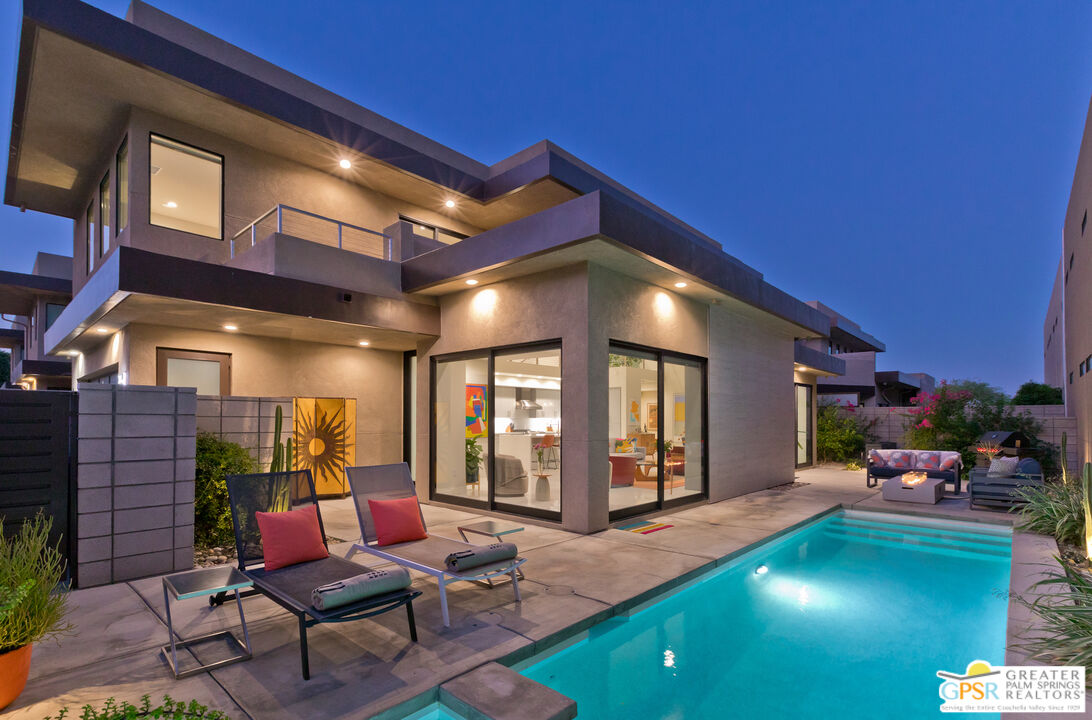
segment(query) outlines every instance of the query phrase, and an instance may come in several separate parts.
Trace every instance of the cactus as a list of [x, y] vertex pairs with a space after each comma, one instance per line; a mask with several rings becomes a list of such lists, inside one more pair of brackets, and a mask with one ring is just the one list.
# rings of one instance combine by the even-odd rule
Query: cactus
[[1082, 489], [1083, 493], [1084, 525], [1084, 532], [1086, 548], [1086, 557], [1092, 558], [1092, 463], [1086, 462], [1083, 467], [1081, 478]]
[[1069, 480], [1067, 458], [1067, 434], [1063, 431], [1061, 439], [1061, 446], [1060, 463], [1063, 485], [1068, 486], [1069, 484]]
[[269, 468], [269, 472], [284, 472], [293, 469], [293, 441], [291, 437], [287, 438], [286, 443], [280, 441], [283, 422], [282, 407], [278, 405], [275, 411], [275, 416], [273, 446], [273, 454]]

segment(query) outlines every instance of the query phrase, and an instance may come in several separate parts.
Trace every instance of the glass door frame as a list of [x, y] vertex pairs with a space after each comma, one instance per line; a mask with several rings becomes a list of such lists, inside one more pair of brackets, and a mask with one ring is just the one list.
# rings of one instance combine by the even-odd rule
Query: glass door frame
[[[628, 352], [655, 357], [657, 364], [657, 406], [659, 410], [657, 420], [657, 500], [608, 511], [608, 520], [612, 522], [645, 513], [671, 509], [707, 499], [709, 494], [708, 409], [708, 363], [707, 358], [616, 340], [609, 340], [608, 354], [624, 354]], [[684, 364], [696, 364], [701, 371], [702, 425], [701, 441], [702, 445], [702, 488], [700, 493], [665, 500], [664, 477], [664, 429], [665, 361], [680, 360]]]
[[[495, 359], [497, 355], [505, 355], [524, 350], [549, 349], [557, 348], [559, 356], [559, 371], [563, 394], [564, 378], [562, 340], [557, 339], [515, 344], [430, 356], [429, 364], [429, 499], [450, 504], [556, 521], [562, 521], [562, 511], [553, 511], [521, 505], [502, 502], [498, 503], [495, 496], [496, 432], [494, 427], [495, 417]], [[437, 493], [436, 488], [437, 433], [436, 428], [436, 367], [440, 362], [487, 359], [486, 451], [489, 458], [487, 499], [483, 500]], [[559, 507], [563, 508], [565, 458], [562, 451], [559, 460]], [[528, 476], [528, 493], [533, 490]], [[563, 414], [561, 427], [565, 426]], [[565, 405], [562, 400], [562, 414]], [[529, 474], [532, 468], [525, 468]]]
[[[794, 468], [811, 467], [814, 463], [813, 453], [814, 435], [814, 388], [811, 384], [803, 383], [794, 383], [794, 422], [799, 420], [799, 408], [795, 406], [799, 398], [797, 388], [807, 388], [807, 396], [806, 441], [806, 459], [804, 463], [796, 462]], [[798, 457], [796, 444], [799, 436], [799, 427], [794, 429], [794, 456]]]

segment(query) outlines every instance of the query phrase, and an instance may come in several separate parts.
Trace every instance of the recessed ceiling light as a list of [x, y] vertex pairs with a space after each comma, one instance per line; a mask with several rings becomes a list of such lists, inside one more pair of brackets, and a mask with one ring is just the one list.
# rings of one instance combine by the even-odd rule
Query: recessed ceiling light
[[445, 203], [445, 207], [449, 208], [454, 208], [456, 203], [452, 200], [447, 200]]
[[679, 289], [687, 287], [687, 283], [682, 281], [680, 281], [675, 283], [674, 282], [674, 286]]
[[110, 331], [106, 328], [101, 327], [96, 329], [97, 334], [106, 334]]
[[363, 340], [358, 343], [361, 346], [365, 346], [365, 347], [370, 345], [370, 341]]
[[347, 159], [341, 159], [339, 164], [342, 169], [351, 169], [351, 162]]
[[239, 329], [237, 325], [231, 324], [225, 324], [222, 326], [224, 330], [233, 332], [238, 330]]
[[172, 200], [163, 203], [163, 206], [167, 208], [173, 209], [178, 207], [178, 203]]
[[479, 284], [479, 280], [475, 279], [472, 278], [465, 281], [467, 285], [472, 286]]

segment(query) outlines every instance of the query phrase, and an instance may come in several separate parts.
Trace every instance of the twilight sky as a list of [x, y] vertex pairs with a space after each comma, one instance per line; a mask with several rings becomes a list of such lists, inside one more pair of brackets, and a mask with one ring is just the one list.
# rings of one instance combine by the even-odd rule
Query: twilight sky
[[[155, 0], [156, 6], [478, 160], [492, 164], [544, 138], [553, 141], [724, 244], [725, 250], [761, 271], [770, 282], [804, 300], [821, 299], [888, 344], [878, 367], [988, 381], [1012, 392], [1022, 381], [1042, 378], [1042, 323], [1060, 250], [1062, 224], [1092, 84], [1092, 2], [661, 2], [335, 2], [331, 0]], [[0, 269], [29, 271], [36, 250], [71, 254], [71, 221], [0, 207]], [[9, 133], [20, 3], [9, 2], [0, 7], [0, 85], [5, 133]], [[128, 2], [95, 0], [94, 5], [123, 16]]]

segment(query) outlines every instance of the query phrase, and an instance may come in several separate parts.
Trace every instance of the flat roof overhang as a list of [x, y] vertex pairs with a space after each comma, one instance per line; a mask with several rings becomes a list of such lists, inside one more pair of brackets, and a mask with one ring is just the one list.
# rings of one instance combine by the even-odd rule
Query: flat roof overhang
[[10, 350], [17, 346], [22, 347], [25, 341], [25, 333], [23, 329], [13, 328], [0, 328], [0, 348], [6, 349]]
[[0, 271], [0, 313], [27, 316], [37, 298], [47, 296], [70, 296], [72, 289], [71, 281], [67, 279], [6, 271]]
[[17, 373], [20, 378], [31, 377], [37, 377], [54, 379], [67, 377], [71, 377], [71, 361], [67, 359], [61, 360], [38, 360], [24, 359], [12, 369], [13, 378]]
[[237, 324], [240, 334], [353, 346], [366, 339], [371, 349], [404, 351], [415, 349], [419, 341], [439, 336], [439, 309], [434, 305], [340, 289], [309, 282], [180, 258], [118, 246], [46, 332], [45, 344], [50, 354], [88, 351], [102, 342], [105, 336], [135, 322], [224, 333], [223, 324]]
[[875, 387], [868, 385], [861, 385], [830, 383], [820, 381], [817, 384], [817, 393], [823, 394], [858, 393], [862, 398], [872, 397], [875, 393]]
[[875, 373], [876, 385], [883, 387], [896, 388], [910, 390], [920, 390], [921, 384], [921, 379], [915, 376], [899, 371], [879, 371]]
[[[513, 278], [581, 262], [593, 262], [707, 303], [730, 298], [796, 325], [797, 337], [825, 337], [830, 329], [827, 316], [772, 285], [719, 250], [687, 239], [670, 227], [610, 195], [597, 191], [490, 231], [402, 262], [402, 285], [404, 292], [428, 295], [441, 295], [466, 289], [465, 281], [472, 277], [483, 284]], [[687, 281], [685, 289], [674, 288], [675, 281]]]
[[794, 361], [797, 371], [811, 373], [823, 376], [841, 376], [845, 374], [846, 364], [844, 360], [837, 357], [806, 346], [800, 342], [795, 342], [794, 347]]
[[885, 344], [859, 328], [845, 323], [839, 323], [838, 318], [831, 318], [830, 339], [834, 342], [838, 343], [848, 352], [865, 352], [869, 351], [882, 352], [886, 350]]
[[[720, 244], [548, 141], [542, 141], [491, 166], [477, 162], [142, 3], [132, 5], [138, 20], [180, 40], [185, 45], [76, 0], [24, 0], [5, 198], [7, 204], [72, 218], [83, 212], [82, 201], [100, 179], [95, 176], [104, 161], [102, 139], [120, 132], [131, 106], [158, 113], [344, 178], [336, 163], [345, 156], [354, 163], [349, 180], [484, 229], [497, 227], [589, 192], [602, 191], [641, 212], [667, 222], [694, 242], [719, 249]], [[741, 270], [761, 276], [759, 272], [726, 254]], [[460, 200], [454, 210], [445, 209], [445, 200]]]

